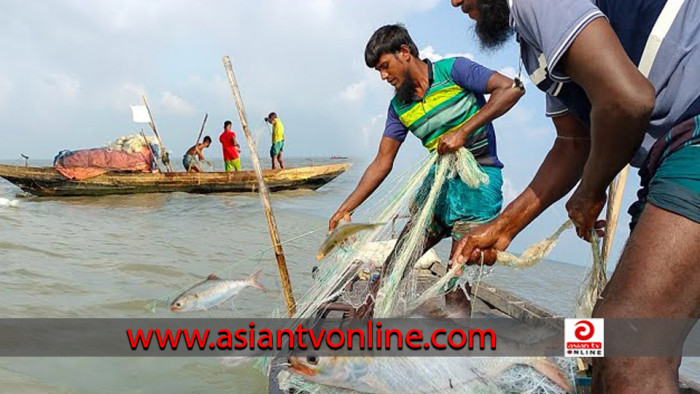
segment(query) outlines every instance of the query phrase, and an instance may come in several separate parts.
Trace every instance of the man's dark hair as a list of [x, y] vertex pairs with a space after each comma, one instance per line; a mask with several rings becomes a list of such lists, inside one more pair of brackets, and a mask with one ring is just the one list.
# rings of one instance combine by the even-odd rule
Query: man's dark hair
[[210, 136], [205, 136], [203, 140], [204, 143], [211, 143], [211, 141], [212, 141]]
[[277, 116], [278, 115], [274, 112], [272, 112], [268, 115], [268, 119], [270, 119]]
[[228, 126], [232, 125], [232, 122], [229, 120], [228, 120], [224, 122], [224, 128], [228, 127]]
[[382, 55], [389, 53], [396, 53], [400, 51], [402, 46], [405, 45], [409, 48], [411, 54], [416, 57], [419, 57], [419, 52], [415, 43], [414, 43], [407, 30], [402, 24], [396, 24], [392, 25], [387, 25], [380, 28], [374, 33], [367, 44], [365, 51], [365, 61], [367, 66], [374, 69]]

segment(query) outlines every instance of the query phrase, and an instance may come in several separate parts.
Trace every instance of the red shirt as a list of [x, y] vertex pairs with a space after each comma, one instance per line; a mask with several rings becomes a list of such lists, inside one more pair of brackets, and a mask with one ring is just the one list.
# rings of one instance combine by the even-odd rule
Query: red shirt
[[221, 142], [223, 149], [223, 155], [225, 161], [234, 160], [239, 158], [239, 154], [233, 141], [236, 136], [235, 132], [229, 131], [224, 131], [220, 136], [219, 141]]

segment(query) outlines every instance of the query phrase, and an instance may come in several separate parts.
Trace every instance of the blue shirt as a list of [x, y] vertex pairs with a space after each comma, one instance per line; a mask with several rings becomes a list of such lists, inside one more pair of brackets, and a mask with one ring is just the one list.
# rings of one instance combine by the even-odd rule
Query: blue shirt
[[[667, 0], [511, 0], [511, 22], [517, 31], [523, 63], [534, 84], [547, 93], [547, 116], [555, 116], [570, 112], [579, 118], [586, 126], [590, 126], [591, 104], [582, 88], [572, 81], [560, 64], [561, 58], [581, 31], [596, 18], [607, 18], [618, 37], [625, 51], [635, 65], [639, 64], [649, 36]], [[653, 148], [663, 148], [665, 138], [674, 126], [700, 113], [700, 0], [686, 0], [661, 45], [648, 77], [656, 91], [656, 102], [643, 144], [633, 159], [631, 164], [638, 167], [642, 165], [652, 147], [657, 141], [661, 145]]]

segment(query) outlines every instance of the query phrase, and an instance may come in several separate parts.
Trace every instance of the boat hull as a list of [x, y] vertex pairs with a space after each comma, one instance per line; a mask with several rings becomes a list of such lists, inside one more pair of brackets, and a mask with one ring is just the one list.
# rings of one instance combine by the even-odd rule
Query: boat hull
[[[258, 191], [257, 180], [254, 171], [194, 173], [181, 172], [165, 173], [126, 173], [112, 172], [82, 181], [67, 179], [52, 167], [28, 167], [5, 165], [0, 165], [0, 176], [19, 187], [24, 191], [39, 196], [65, 197], [74, 196], [98, 196], [120, 194], [161, 193], [184, 192], [189, 193], [249, 193]], [[328, 183], [346, 171], [352, 164], [346, 163], [332, 165], [303, 167], [280, 170], [264, 170], [263, 175], [271, 192], [277, 191], [303, 189], [315, 190]]]

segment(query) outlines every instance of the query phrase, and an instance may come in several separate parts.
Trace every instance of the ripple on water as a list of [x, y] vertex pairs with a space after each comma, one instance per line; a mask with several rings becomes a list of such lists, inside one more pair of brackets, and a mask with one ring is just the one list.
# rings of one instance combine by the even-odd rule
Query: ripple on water
[[150, 264], [136, 263], [131, 263], [127, 264], [122, 264], [117, 267], [118, 270], [129, 273], [148, 273], [157, 275], [162, 276], [180, 278], [188, 274], [176, 268], [167, 266]]
[[4, 250], [15, 251], [23, 251], [28, 252], [39, 253], [44, 255], [48, 257], [61, 258], [68, 258], [71, 256], [64, 254], [55, 252], [50, 250], [46, 250], [26, 245], [13, 243], [6, 241], [0, 241], [0, 251]]

